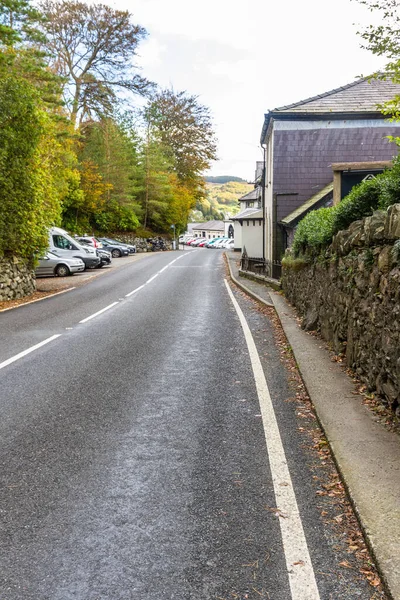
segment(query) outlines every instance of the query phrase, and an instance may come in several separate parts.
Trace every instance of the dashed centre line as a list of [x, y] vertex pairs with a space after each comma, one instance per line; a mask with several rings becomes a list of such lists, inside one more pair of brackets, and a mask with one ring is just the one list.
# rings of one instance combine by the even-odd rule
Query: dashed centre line
[[[0, 369], [5, 367], [20, 359], [52, 341], [61, 336], [63, 334], [56, 334], [35, 345], [0, 363]], [[174, 263], [185, 256], [184, 253], [170, 262], [142, 285], [126, 294], [125, 298], [129, 297], [136, 293], [143, 288]], [[78, 322], [79, 324], [83, 324], [91, 320], [120, 303], [120, 301], [116, 301]], [[69, 327], [65, 330], [70, 330], [74, 328]], [[64, 291], [70, 291], [74, 287]]]
[[137, 292], [155, 279], [156, 277], [167, 269], [174, 263], [185, 256], [184, 254], [183, 254], [176, 258], [166, 265], [159, 271], [149, 279], [142, 285], [125, 295], [125, 297], [129, 297]]
[[16, 361], [32, 352], [49, 343], [55, 339], [61, 336], [61, 334], [56, 334], [29, 348], [10, 358], [0, 363], [0, 369], [1, 369]]
[[140, 286], [129, 293], [125, 295], [127, 296], [124, 297], [129, 297], [145, 287], [145, 284], [144, 284]]
[[80, 321], [78, 322], [80, 323], [84, 323], [92, 319], [110, 309], [119, 303], [118, 301], [115, 302], [102, 309]]

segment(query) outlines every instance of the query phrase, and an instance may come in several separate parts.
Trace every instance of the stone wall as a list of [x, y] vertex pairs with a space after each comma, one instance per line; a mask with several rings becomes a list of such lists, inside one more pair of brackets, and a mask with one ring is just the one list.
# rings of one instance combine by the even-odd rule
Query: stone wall
[[21, 259], [15, 258], [10, 259], [0, 258], [0, 301], [6, 301], [21, 298], [35, 292], [36, 286], [34, 275], [34, 271], [29, 263]]
[[[147, 240], [152, 239], [156, 240], [159, 236], [156, 236], [152, 238], [144, 238], [135, 236], [133, 233], [121, 232], [123, 233], [118, 233], [112, 234], [104, 237], [110, 237], [110, 238], [119, 240], [122, 242], [136, 245], [137, 252], [148, 252], [152, 251], [152, 244]], [[166, 248], [170, 251], [172, 248], [172, 240], [165, 236], [160, 236]]]
[[296, 307], [302, 318], [303, 328], [311, 330], [318, 330], [324, 339], [332, 343], [335, 352], [345, 354], [347, 363], [367, 385], [369, 390], [377, 392], [400, 418], [400, 220], [400, 203], [389, 208], [387, 212], [377, 211], [371, 217], [352, 223], [348, 229], [337, 234], [324, 256], [308, 262], [289, 259], [283, 269], [282, 286], [287, 299]]

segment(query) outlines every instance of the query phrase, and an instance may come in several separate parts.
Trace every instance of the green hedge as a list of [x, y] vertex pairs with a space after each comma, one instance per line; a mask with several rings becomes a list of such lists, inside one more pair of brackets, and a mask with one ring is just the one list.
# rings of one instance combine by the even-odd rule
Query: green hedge
[[307, 253], [316, 254], [331, 241], [333, 234], [333, 224], [337, 207], [331, 207], [327, 208], [323, 208], [309, 212], [304, 219], [302, 219], [297, 227], [292, 248], [295, 256]]
[[317, 254], [332, 241], [333, 236], [339, 231], [346, 229], [352, 222], [371, 215], [378, 209], [384, 210], [393, 204], [400, 203], [400, 157], [396, 157], [393, 161], [393, 168], [381, 174], [370, 180], [364, 181], [354, 187], [338, 206], [310, 211], [298, 225], [295, 234], [292, 249], [294, 256], [302, 254]]
[[53, 140], [50, 120], [46, 112], [40, 109], [38, 95], [34, 88], [24, 80], [12, 76], [3, 78], [0, 82], [0, 196], [1, 200], [0, 221], [0, 256], [18, 256], [33, 259], [35, 254], [39, 255], [48, 245], [47, 226], [56, 219], [59, 212], [57, 192], [53, 184], [54, 156], [57, 144]]
[[333, 235], [342, 230], [346, 229], [352, 222], [373, 214], [379, 207], [381, 192], [381, 182], [386, 173], [373, 179], [365, 181], [353, 187], [349, 194], [344, 198], [336, 208], [332, 231]]

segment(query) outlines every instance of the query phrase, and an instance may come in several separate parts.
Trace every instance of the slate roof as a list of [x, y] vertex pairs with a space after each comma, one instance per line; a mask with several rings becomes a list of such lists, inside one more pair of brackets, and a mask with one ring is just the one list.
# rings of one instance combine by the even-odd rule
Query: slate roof
[[256, 200], [260, 198], [260, 193], [258, 189], [256, 188], [252, 189], [252, 190], [241, 197], [239, 198], [238, 202], [254, 200]]
[[258, 208], [248, 208], [243, 211], [232, 217], [231, 216], [231, 220], [253, 219], [262, 219], [262, 210]]
[[298, 207], [288, 215], [279, 222], [284, 225], [289, 226], [293, 226], [303, 215], [305, 213], [311, 209], [327, 196], [333, 192], [333, 182], [331, 182], [317, 193], [310, 198], [305, 202]]
[[400, 93], [400, 85], [387, 81], [363, 78], [345, 86], [340, 87], [319, 95], [285, 106], [273, 109], [273, 112], [304, 112], [311, 113], [315, 112], [319, 113], [324, 112], [372, 112], [377, 111], [377, 105], [392, 99], [395, 95]]
[[192, 230], [196, 230], [219, 231], [224, 230], [224, 222], [220, 220], [212, 220], [207, 222], [206, 222], [193, 227]]
[[313, 97], [288, 105], [271, 109], [265, 116], [261, 139], [263, 144], [270, 118], [300, 118], [318, 116], [332, 117], [341, 115], [348, 117], [368, 118], [366, 116], [384, 118], [378, 107], [378, 105], [390, 100], [400, 93], [400, 84], [396, 84], [390, 81], [375, 79], [361, 78], [354, 82]]

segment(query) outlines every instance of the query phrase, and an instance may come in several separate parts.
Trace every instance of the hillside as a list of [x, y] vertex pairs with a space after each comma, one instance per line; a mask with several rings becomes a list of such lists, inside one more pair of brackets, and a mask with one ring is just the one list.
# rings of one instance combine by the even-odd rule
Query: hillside
[[211, 176], [205, 177], [205, 181], [208, 183], [215, 183], [222, 184], [227, 183], [232, 181], [246, 183], [246, 180], [242, 179], [243, 178], [232, 176], [227, 176], [229, 175], [225, 176]]
[[235, 181], [230, 181], [225, 183], [216, 183], [206, 182], [206, 196], [197, 203], [195, 216], [196, 220], [218, 219], [239, 213], [239, 206], [238, 199], [253, 189], [254, 186], [245, 182]]

